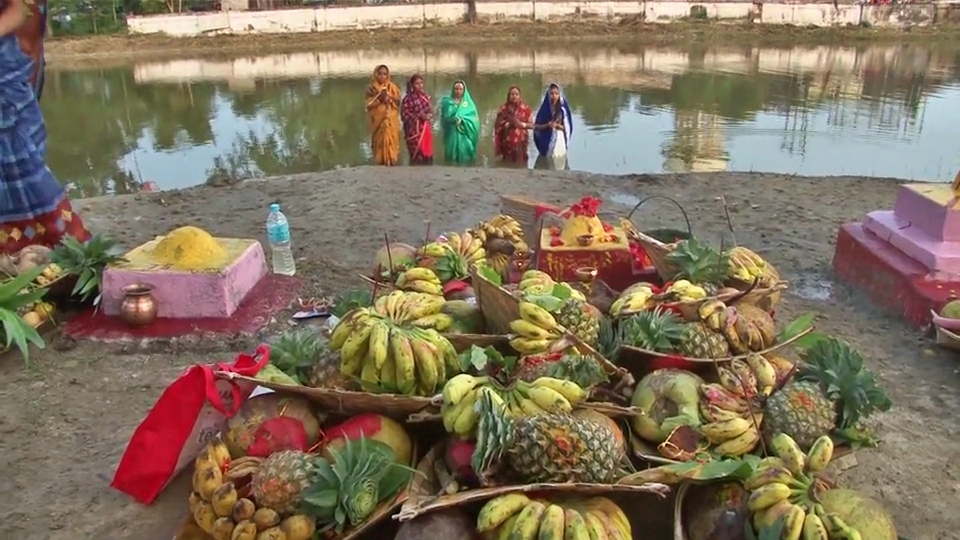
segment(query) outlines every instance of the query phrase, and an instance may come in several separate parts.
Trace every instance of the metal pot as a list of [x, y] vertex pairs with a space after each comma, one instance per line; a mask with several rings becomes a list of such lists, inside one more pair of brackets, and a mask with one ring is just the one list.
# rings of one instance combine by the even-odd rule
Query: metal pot
[[152, 286], [140, 283], [135, 283], [126, 286], [121, 289], [124, 297], [120, 307], [120, 317], [126, 323], [132, 326], [145, 326], [154, 322], [157, 317], [158, 307], [155, 299], [152, 294]]

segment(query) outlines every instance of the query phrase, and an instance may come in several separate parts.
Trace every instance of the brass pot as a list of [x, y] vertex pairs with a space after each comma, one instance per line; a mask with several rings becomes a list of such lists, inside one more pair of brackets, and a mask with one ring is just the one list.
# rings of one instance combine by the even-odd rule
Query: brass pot
[[152, 286], [140, 283], [135, 283], [126, 286], [121, 289], [124, 297], [120, 307], [120, 317], [126, 323], [132, 326], [145, 326], [154, 322], [157, 317], [158, 307], [155, 299], [152, 294]]

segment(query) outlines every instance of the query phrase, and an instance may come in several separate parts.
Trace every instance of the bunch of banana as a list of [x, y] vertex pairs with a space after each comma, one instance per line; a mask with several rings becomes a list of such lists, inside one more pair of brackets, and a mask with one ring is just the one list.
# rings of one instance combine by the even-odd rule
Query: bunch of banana
[[57, 263], [50, 263], [45, 265], [40, 275], [37, 276], [34, 281], [41, 287], [48, 285], [63, 275], [63, 270]]
[[[444, 297], [425, 293], [396, 290], [377, 298], [372, 309], [372, 314], [387, 318], [396, 324], [403, 324], [408, 323], [420, 327], [437, 327], [436, 322], [446, 320], [438, 317], [445, 302]], [[345, 314], [344, 319], [348, 318]]]
[[465, 439], [472, 438], [479, 420], [479, 415], [475, 409], [475, 404], [484, 393], [489, 393], [494, 402], [504, 407], [509, 415], [516, 417], [529, 416], [554, 412], [568, 412], [587, 398], [588, 392], [574, 382], [548, 377], [541, 377], [530, 383], [518, 381], [512, 386], [505, 388], [496, 384], [488, 376], [474, 376], [467, 374], [460, 374], [450, 379], [443, 387], [441, 411], [444, 427], [447, 431]]
[[753, 524], [757, 530], [772, 527], [778, 520], [783, 519], [784, 525], [782, 538], [789, 540], [832, 540], [836, 539], [861, 540], [861, 533], [848, 525], [836, 514], [826, 512], [812, 495], [817, 474], [825, 469], [833, 457], [834, 447], [832, 439], [826, 435], [819, 438], [807, 454], [803, 453], [795, 441], [788, 435], [780, 433], [771, 441], [776, 457], [765, 458], [743, 485], [750, 493], [747, 505], [753, 515]]
[[525, 494], [514, 493], [497, 497], [487, 502], [481, 510], [477, 519], [477, 531], [490, 540], [632, 540], [632, 527], [623, 510], [612, 501], [601, 496], [587, 499], [573, 498], [553, 502], [548, 500], [530, 499]]
[[777, 386], [777, 372], [775, 368], [768, 360], [758, 353], [751, 353], [744, 359], [733, 359], [728, 366], [717, 365], [720, 384], [728, 391], [739, 397], [749, 399], [758, 395], [769, 396]]
[[501, 214], [492, 218], [491, 220], [478, 223], [471, 232], [485, 244], [491, 240], [496, 239], [504, 239], [510, 241], [515, 247], [522, 242], [525, 247], [522, 227], [518, 221], [510, 216]]
[[727, 340], [732, 351], [736, 354], [742, 354], [752, 351], [760, 351], [766, 349], [771, 340], [754, 321], [741, 315], [735, 307], [728, 306], [719, 300], [711, 300], [699, 305], [698, 314], [702, 322], [710, 329], [721, 333]]
[[628, 316], [641, 311], [652, 309], [656, 306], [657, 302], [651, 285], [645, 283], [629, 287], [612, 304], [610, 310], [610, 315], [615, 318]]
[[754, 449], [759, 442], [761, 436], [759, 427], [762, 420], [762, 413], [756, 413], [752, 416], [748, 413], [739, 413], [712, 407], [707, 409], [710, 415], [707, 423], [701, 424], [698, 429], [703, 436], [713, 445], [712, 452], [720, 456], [729, 457], [738, 457], [748, 453]]
[[462, 233], [453, 232], [444, 234], [448, 244], [453, 252], [462, 256], [470, 265], [474, 265], [486, 259], [486, 253], [483, 240], [468, 230]]
[[528, 295], [551, 295], [559, 288], [564, 290], [568, 297], [583, 301], [586, 301], [586, 296], [580, 291], [572, 287], [569, 283], [556, 281], [548, 274], [539, 270], [527, 270], [521, 277], [521, 281], [518, 283], [515, 296], [522, 299]]
[[551, 349], [562, 347], [565, 342], [563, 338], [565, 330], [547, 310], [531, 302], [520, 301], [519, 308], [521, 318], [510, 322], [510, 328], [517, 335], [510, 340], [511, 347], [522, 355], [541, 354], [547, 352], [559, 352]]
[[[340, 370], [343, 375], [350, 377], [358, 377], [364, 386], [373, 390], [410, 395], [432, 396], [448, 377], [461, 372], [459, 357], [453, 345], [433, 328], [420, 328], [415, 325], [427, 315], [417, 311], [403, 312], [402, 302], [385, 308], [387, 315], [365, 308], [358, 308], [348, 313], [333, 330], [329, 341], [331, 350], [339, 350], [341, 359]], [[415, 295], [430, 297], [419, 293], [405, 293], [397, 291], [385, 297], [387, 303], [394, 294], [405, 296]], [[406, 313], [410, 317], [397, 317], [396, 313]], [[411, 323], [400, 326], [401, 321]]]
[[707, 298], [708, 294], [705, 288], [694, 284], [687, 280], [680, 279], [674, 282], [662, 292], [670, 301], [693, 302]]
[[443, 292], [442, 283], [434, 271], [428, 268], [420, 267], [415, 267], [407, 270], [400, 274], [395, 284], [398, 289], [410, 292], [418, 292], [443, 297]]
[[767, 274], [768, 263], [764, 259], [754, 252], [744, 247], [737, 246], [729, 251], [728, 267], [730, 275], [745, 282], [751, 283], [758, 279], [763, 279]]

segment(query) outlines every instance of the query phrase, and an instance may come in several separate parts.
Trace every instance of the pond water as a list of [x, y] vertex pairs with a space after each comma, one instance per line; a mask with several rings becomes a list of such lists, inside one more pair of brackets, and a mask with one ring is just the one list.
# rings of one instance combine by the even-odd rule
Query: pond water
[[370, 151], [362, 97], [374, 65], [389, 64], [400, 87], [408, 75], [419, 71], [436, 102], [459, 78], [465, 79], [483, 117], [479, 166], [502, 166], [493, 158], [492, 123], [510, 85], [519, 84], [526, 100], [535, 110], [547, 82], [561, 83], [574, 112], [574, 132], [569, 153], [570, 169], [601, 173], [647, 173], [701, 171], [760, 171], [807, 175], [865, 175], [932, 181], [950, 181], [960, 166], [960, 141], [954, 128], [960, 115], [960, 45], [932, 47], [902, 45], [861, 47], [732, 48], [536, 49], [355, 51], [304, 53], [235, 58], [144, 61], [117, 68], [97, 70], [55, 70], [50, 73], [42, 102], [50, 134], [48, 162], [75, 197], [138, 191], [143, 182], [152, 181], [161, 189], [190, 187], [217, 178], [263, 176], [308, 172], [370, 163]]

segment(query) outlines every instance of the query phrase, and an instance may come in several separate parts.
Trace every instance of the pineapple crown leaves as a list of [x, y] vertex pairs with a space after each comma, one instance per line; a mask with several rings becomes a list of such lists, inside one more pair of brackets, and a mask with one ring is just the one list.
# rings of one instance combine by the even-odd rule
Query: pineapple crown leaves
[[303, 384], [310, 368], [314, 366], [327, 347], [326, 341], [322, 338], [318, 332], [308, 327], [305, 327], [283, 333], [276, 337], [270, 344], [270, 363], [292, 378]]
[[[115, 241], [103, 235], [95, 235], [88, 242], [83, 243], [71, 236], [65, 236], [51, 254], [51, 262], [56, 263], [62, 268], [65, 274], [78, 276], [77, 282], [71, 294], [85, 301], [92, 295], [99, 292], [103, 272], [108, 265], [128, 262], [125, 258], [120, 255], [120, 251]], [[93, 304], [98, 304], [101, 296], [97, 294]]]
[[30, 304], [40, 301], [48, 289], [42, 288], [24, 291], [43, 271], [43, 267], [36, 267], [0, 284], [0, 325], [6, 338], [5, 347], [16, 346], [23, 356], [25, 364], [29, 365], [29, 343], [35, 344], [39, 349], [44, 347], [44, 341], [35, 328], [25, 322], [19, 315], [20, 309]]
[[548, 365], [546, 376], [559, 379], [572, 381], [582, 388], [588, 389], [609, 381], [608, 377], [602, 366], [593, 357], [578, 355], [564, 355], [561, 359]]
[[677, 243], [675, 247], [666, 255], [665, 260], [677, 269], [677, 273], [673, 276], [672, 281], [686, 279], [694, 283], [717, 284], [724, 282], [729, 276], [729, 251], [719, 251], [701, 242], [696, 238], [691, 238]]
[[407, 484], [416, 470], [405, 464], [397, 463], [394, 452], [387, 444], [363, 436], [347, 441], [340, 451], [329, 447], [332, 462], [322, 459], [318, 459], [315, 480], [302, 497], [302, 511], [317, 518], [322, 530], [335, 529], [338, 534], [348, 525], [357, 526], [373, 513], [381, 502], [397, 494], [402, 487]]
[[611, 359], [615, 359], [618, 354], [620, 346], [624, 340], [626, 325], [616, 325], [610, 318], [604, 317], [600, 319], [597, 343], [598, 351], [606, 358]]
[[684, 331], [683, 321], [673, 312], [658, 307], [653, 310], [640, 312], [621, 322], [624, 343], [648, 350], [663, 353], [669, 353], [676, 352], [676, 345], [682, 340]]
[[475, 408], [479, 416], [477, 432], [477, 439], [471, 459], [471, 465], [474, 471], [479, 475], [501, 460], [505, 449], [509, 447], [512, 442], [514, 430], [513, 420], [505, 413], [504, 406], [495, 402], [488, 392], [483, 392], [475, 404]]
[[819, 384], [828, 398], [839, 402], [840, 412], [837, 428], [842, 431], [857, 425], [861, 420], [878, 411], [883, 412], [889, 410], [892, 404], [887, 394], [878, 384], [875, 374], [864, 368], [864, 362], [862, 356], [847, 344], [833, 337], [819, 340], [806, 350], [803, 356], [805, 361], [798, 366], [796, 377], [798, 381], [807, 381]]
[[333, 303], [333, 306], [330, 311], [332, 315], [342, 318], [347, 313], [352, 310], [359, 307], [369, 307], [373, 305], [373, 300], [372, 295], [369, 290], [363, 289], [353, 289], [342, 293], [336, 296]]

